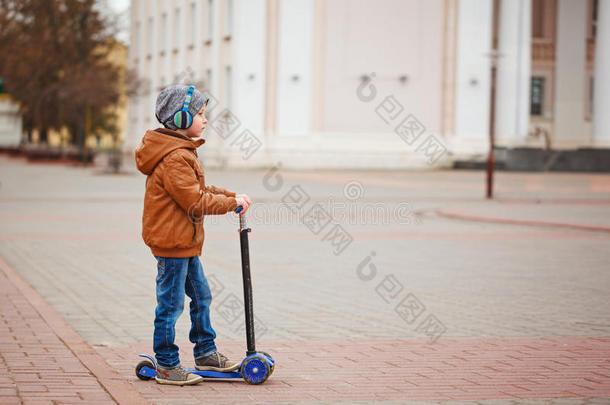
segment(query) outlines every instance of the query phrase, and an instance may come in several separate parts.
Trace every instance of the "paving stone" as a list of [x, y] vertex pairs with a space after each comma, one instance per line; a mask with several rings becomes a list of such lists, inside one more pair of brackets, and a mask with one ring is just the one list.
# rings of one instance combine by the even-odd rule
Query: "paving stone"
[[[256, 318], [265, 331], [256, 341], [282, 360], [271, 380], [256, 388], [237, 383], [205, 384], [178, 391], [137, 380], [133, 374], [138, 352], [151, 352], [155, 267], [154, 259], [140, 237], [144, 175], [97, 175], [96, 169], [38, 165], [0, 156], [0, 254], [63, 318], [86, 341], [144, 395], [155, 403], [196, 403], [205, 398], [214, 403], [298, 402], [309, 403], [402, 403], [420, 400], [429, 403], [511, 404], [526, 400], [532, 404], [610, 403], [607, 387], [610, 364], [608, 358], [610, 275], [609, 233], [573, 229], [462, 221], [437, 215], [440, 209], [474, 214], [605, 226], [610, 216], [610, 176], [597, 174], [497, 173], [496, 202], [483, 200], [484, 175], [480, 172], [436, 172], [370, 171], [280, 172], [284, 184], [277, 191], [265, 186], [266, 170], [206, 171], [208, 182], [250, 195], [256, 204], [248, 212]], [[0, 327], [13, 328], [0, 335], [1, 366], [14, 370], [6, 385], [18, 379], [48, 378], [50, 389], [61, 388], [52, 373], [65, 373], [77, 381], [86, 380], [59, 341], [24, 298], [14, 295], [1, 310]], [[242, 297], [236, 215], [206, 217], [206, 239], [202, 261], [207, 276], [216, 282], [211, 314], [219, 346], [239, 358], [243, 350], [243, 319], [226, 320], [220, 307], [226, 296]], [[354, 240], [342, 253], [334, 254], [325, 232], [312, 233], [300, 217], [317, 202], [331, 213], [331, 225], [341, 225]], [[282, 201], [293, 186], [300, 186], [310, 198], [303, 211], [294, 212]], [[424, 321], [437, 321], [447, 330], [431, 345]], [[47, 354], [58, 361], [40, 364], [44, 376], [28, 373], [28, 368]], [[186, 339], [190, 325], [186, 312], [177, 324], [177, 339]], [[421, 314], [396, 310], [400, 304], [419, 304]], [[347, 195], [346, 186], [358, 182], [359, 196]], [[189, 362], [190, 344], [182, 342], [182, 357]]]

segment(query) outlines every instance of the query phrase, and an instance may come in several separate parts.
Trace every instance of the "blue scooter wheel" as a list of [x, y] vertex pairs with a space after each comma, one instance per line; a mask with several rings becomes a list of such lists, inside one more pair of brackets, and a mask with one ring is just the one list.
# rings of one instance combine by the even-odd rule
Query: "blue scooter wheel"
[[242, 377], [247, 383], [255, 385], [260, 384], [266, 381], [270, 374], [270, 367], [264, 355], [255, 354], [248, 357], [243, 361], [241, 369], [241, 373]]
[[153, 376], [147, 375], [144, 373], [149, 370], [141, 370], [145, 367], [149, 369], [150, 370], [155, 370], [155, 367], [152, 362], [148, 361], [141, 361], [136, 367], [135, 372], [136, 370], [136, 375], [139, 379], [144, 380], [149, 380], [153, 378]]
[[262, 351], [258, 351], [256, 352], [262, 354], [273, 361], [273, 365], [270, 366], [270, 371], [269, 375], [273, 374], [273, 373], [275, 366], [275, 361], [271, 355], [266, 352]]

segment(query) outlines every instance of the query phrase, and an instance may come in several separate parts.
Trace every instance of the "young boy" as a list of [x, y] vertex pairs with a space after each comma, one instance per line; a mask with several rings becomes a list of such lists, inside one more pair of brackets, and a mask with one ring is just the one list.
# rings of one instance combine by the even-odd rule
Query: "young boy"
[[156, 381], [162, 384], [187, 385], [196, 384], [204, 379], [200, 376], [187, 372], [180, 364], [178, 348], [174, 343], [176, 322], [183, 310], [186, 293], [191, 299], [190, 306], [191, 329], [189, 337], [194, 346], [195, 367], [200, 370], [231, 371], [240, 366], [217, 351], [214, 341], [216, 334], [211, 324], [209, 308], [212, 296], [199, 259], [204, 239], [203, 215], [232, 213], [238, 206], [242, 206], [241, 216], [247, 211], [251, 201], [247, 195], [239, 195], [221, 188], [205, 184], [203, 169], [198, 160], [196, 149], [206, 141], [200, 137], [207, 123], [205, 111], [208, 99], [192, 86], [176, 85], [165, 88], [158, 96], [156, 103], [156, 117], [165, 127], [147, 131], [135, 153], [137, 168], [147, 176], [144, 203], [142, 236], [157, 261], [156, 293], [157, 303], [155, 314], [153, 345], [158, 366]]

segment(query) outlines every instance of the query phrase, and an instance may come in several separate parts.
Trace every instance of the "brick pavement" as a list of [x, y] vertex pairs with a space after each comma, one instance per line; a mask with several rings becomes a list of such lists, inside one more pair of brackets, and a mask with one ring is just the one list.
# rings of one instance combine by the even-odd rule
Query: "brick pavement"
[[118, 374], [73, 331], [51, 307], [0, 258], [0, 366], [4, 372], [0, 380], [0, 404], [5, 405], [13, 404], [34, 405], [81, 403], [89, 405], [122, 403], [129, 404], [142, 404], [146, 403], [134, 389], [119, 378]]
[[50, 403], [54, 400], [80, 402], [84, 404], [90, 401], [102, 404], [115, 403], [92, 374], [53, 332], [41, 316], [11, 281], [4, 272], [0, 272], [0, 290], [2, 297], [0, 303], [1, 329], [0, 365], [5, 372], [1, 378], [0, 402], [4, 404], [36, 403]]
[[[138, 360], [134, 353], [150, 352], [150, 343], [98, 348], [105, 358], [114, 359], [112, 365], [153, 403], [166, 404], [179, 399], [183, 404], [216, 403], [331, 401], [403, 401], [424, 400], [431, 401], [493, 399], [570, 398], [606, 398], [610, 402], [610, 338], [486, 338], [442, 339], [433, 344], [420, 339], [364, 339], [267, 341], [259, 348], [272, 354], [277, 362], [276, 371], [264, 385], [250, 386], [243, 383], [208, 382], [186, 389], [178, 389], [137, 380], [132, 369]], [[234, 358], [239, 358], [243, 353], [243, 342], [222, 342], [221, 348]], [[182, 342], [181, 363], [193, 365], [188, 343]]]
[[[604, 232], [610, 232], [610, 215], [608, 215], [610, 200], [583, 200], [572, 202], [546, 202], [533, 200], [525, 201], [498, 200], [484, 203], [463, 205], [457, 204], [450, 208], [437, 210], [438, 214], [445, 217], [474, 221], [503, 223], [517, 225], [530, 225], [544, 227], [554, 227]], [[541, 208], [545, 210], [544, 218], [540, 217]]]
[[[573, 359], [555, 373], [541, 373], [542, 382], [520, 380], [534, 364], [535, 350], [517, 348], [527, 340], [548, 361], [563, 352], [553, 351], [552, 344], [588, 348], [607, 364], [610, 327], [607, 308], [610, 285], [608, 235], [575, 230], [457, 221], [437, 216], [436, 210], [482, 204], [484, 174], [477, 172], [285, 172], [280, 190], [267, 190], [262, 181], [266, 171], [207, 171], [209, 182], [251, 195], [261, 208], [261, 217], [252, 221], [251, 252], [254, 277], [255, 313], [266, 329], [259, 346], [277, 356], [279, 363], [272, 380], [260, 387], [218, 383], [166, 392], [155, 384], [137, 381], [133, 373], [139, 351], [150, 352], [154, 303], [154, 260], [139, 238], [143, 175], [107, 176], [90, 169], [32, 165], [0, 157], [0, 254], [95, 352], [117, 369], [121, 380], [142, 391], [143, 396], [160, 403], [204, 401], [203, 392], [218, 392], [218, 401], [331, 403], [343, 399], [352, 404], [356, 399], [340, 391], [351, 382], [361, 385], [350, 360], [337, 358], [331, 368], [318, 370], [310, 352], [327, 342], [335, 353], [358, 352], [372, 365], [378, 360], [367, 348], [380, 346], [383, 358], [395, 342], [400, 356], [422, 367], [425, 378], [409, 398], [454, 403], [459, 395], [487, 404], [533, 403], [537, 404], [610, 403], [603, 379], [589, 391], [559, 390], [557, 383], [577, 390], [577, 376], [599, 371], [597, 362], [581, 363]], [[437, 316], [447, 331], [433, 346], [448, 363], [442, 374], [449, 382], [459, 374], [451, 365], [455, 353], [436, 345], [446, 342], [458, 351], [476, 342], [487, 349], [472, 363], [479, 369], [504, 353], [487, 348], [486, 343], [501, 340], [505, 346], [531, 356], [497, 373], [491, 369], [493, 385], [481, 376], [478, 387], [467, 384], [451, 392], [439, 377], [426, 374], [426, 365], [401, 354], [421, 344], [422, 335], [395, 310], [396, 304], [410, 293], [425, 306], [425, 315]], [[235, 220], [229, 217], [206, 218], [206, 243], [202, 259], [206, 273], [216, 281], [212, 313], [220, 347], [237, 358], [243, 349], [240, 317], [228, 318], [221, 308], [226, 299], [242, 294]], [[498, 198], [516, 203], [543, 201], [535, 215], [543, 219], [549, 206], [569, 202], [573, 208], [595, 206], [596, 215], [604, 217], [610, 198], [607, 175], [498, 173]], [[312, 197], [309, 205], [333, 199], [355, 209], [382, 202], [384, 211], [369, 218], [349, 212], [332, 215], [355, 239], [343, 255], [334, 255], [331, 247], [284, 210], [281, 200], [293, 185], [299, 185]], [[382, 379], [367, 378], [369, 396], [363, 402], [405, 403]], [[377, 275], [370, 281], [361, 280], [356, 270], [373, 251]], [[417, 214], [417, 221], [398, 223], [394, 215], [404, 202]], [[346, 202], [345, 185], [355, 179], [362, 185], [363, 196]], [[509, 377], [535, 390], [525, 396], [516, 388], [503, 387], [500, 380]], [[388, 366], [387, 373], [404, 377], [412, 371], [407, 365]], [[185, 313], [177, 325], [178, 339], [188, 336], [188, 318]], [[403, 289], [390, 297], [385, 289], [394, 281]], [[498, 380], [505, 391], [493, 390]], [[329, 374], [331, 370], [341, 375], [342, 381]], [[509, 393], [522, 395], [514, 403]], [[188, 365], [188, 344], [183, 359]], [[325, 388], [316, 395], [315, 386]]]

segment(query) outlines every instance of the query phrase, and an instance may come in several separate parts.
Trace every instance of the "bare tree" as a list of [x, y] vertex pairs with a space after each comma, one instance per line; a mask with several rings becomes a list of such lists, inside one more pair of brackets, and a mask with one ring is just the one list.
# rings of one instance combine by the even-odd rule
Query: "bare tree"
[[49, 129], [59, 130], [66, 127], [71, 135], [71, 142], [84, 152], [87, 133], [94, 134], [99, 131], [116, 131], [116, 117], [106, 111], [108, 107], [118, 102], [126, 75], [122, 68], [109, 62], [108, 55], [116, 45], [109, 22], [102, 17], [95, 7], [95, 0], [0, 0], [0, 53], [3, 57], [0, 61], [0, 77], [4, 78], [6, 90], [20, 103], [26, 132], [35, 129], [39, 131], [42, 142], [47, 142], [46, 135]]

